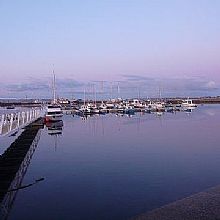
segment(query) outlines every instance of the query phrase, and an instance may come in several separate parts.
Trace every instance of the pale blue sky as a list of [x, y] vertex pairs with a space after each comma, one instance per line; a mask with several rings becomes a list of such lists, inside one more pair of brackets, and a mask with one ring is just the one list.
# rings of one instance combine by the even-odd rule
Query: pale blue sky
[[[220, 1], [216, 0], [134, 0], [101, 0], [97, 1], [51, 0], [40, 0], [36, 1], [24, 0], [0, 0], [0, 69], [1, 83], [0, 96], [9, 96], [29, 94], [30, 90], [26, 85], [38, 85], [43, 97], [46, 92], [45, 82], [49, 86], [53, 64], [58, 79], [62, 82], [74, 81], [71, 85], [75, 85], [74, 90], [80, 92], [85, 83], [93, 81], [123, 81], [124, 92], [131, 84], [131, 80], [128, 82], [127, 76], [134, 75], [140, 78], [143, 76], [151, 78], [157, 83], [133, 80], [132, 87], [143, 86], [144, 93], [155, 94], [158, 86], [162, 83], [165, 91], [172, 87], [171, 82], [183, 82], [178, 88], [173, 89], [172, 94], [181, 95], [188, 92], [192, 94], [218, 94], [220, 81], [220, 64], [219, 60], [220, 54]], [[70, 92], [72, 87], [63, 83]], [[60, 95], [67, 95], [62, 90]], [[144, 88], [145, 82], [148, 89]], [[184, 91], [185, 88], [191, 91]], [[198, 86], [198, 91], [194, 91]]]

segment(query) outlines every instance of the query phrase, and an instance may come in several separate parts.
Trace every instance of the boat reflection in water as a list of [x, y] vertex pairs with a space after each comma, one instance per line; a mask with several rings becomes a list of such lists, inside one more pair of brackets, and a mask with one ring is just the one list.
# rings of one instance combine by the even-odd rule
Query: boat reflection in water
[[183, 111], [187, 113], [189, 113], [193, 112], [196, 108], [197, 107], [183, 107]]
[[57, 148], [59, 144], [58, 143], [58, 136], [59, 138], [62, 134], [63, 128], [63, 121], [61, 120], [62, 121], [51, 122], [53, 121], [46, 122], [47, 131], [48, 135], [54, 138], [54, 148], [56, 152], [57, 150]]
[[63, 121], [61, 120], [62, 121], [50, 122], [46, 122], [47, 132], [48, 130], [48, 135], [52, 135], [50, 136], [54, 135], [59, 136], [57, 135], [62, 135], [63, 125]]

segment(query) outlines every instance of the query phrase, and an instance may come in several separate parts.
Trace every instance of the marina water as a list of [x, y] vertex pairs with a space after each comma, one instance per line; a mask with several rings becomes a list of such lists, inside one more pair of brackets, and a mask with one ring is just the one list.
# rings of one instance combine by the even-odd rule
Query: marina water
[[[12, 220], [19, 219], [48, 219], [107, 220], [128, 219], [139, 214], [153, 209], [216, 185], [220, 183], [219, 169], [220, 165], [220, 137], [219, 133], [220, 123], [220, 105], [205, 105], [199, 107], [190, 113], [182, 112], [157, 114], [137, 113], [130, 117], [123, 115], [110, 114], [90, 117], [86, 119], [78, 116], [64, 115], [63, 122], [57, 125], [49, 124], [41, 130], [40, 139], [25, 176], [21, 185], [26, 185], [40, 178], [44, 178], [44, 180], [30, 187], [18, 191], [8, 218]], [[1, 147], [9, 142], [4, 139], [1, 143]], [[6, 137], [12, 141], [16, 137]]]

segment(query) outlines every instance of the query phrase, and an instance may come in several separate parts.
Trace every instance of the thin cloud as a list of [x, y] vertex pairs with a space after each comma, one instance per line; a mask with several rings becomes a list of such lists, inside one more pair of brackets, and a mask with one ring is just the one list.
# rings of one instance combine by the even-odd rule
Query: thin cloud
[[5, 88], [10, 92], [26, 92], [33, 91], [44, 90], [48, 90], [49, 86], [47, 84], [33, 83], [27, 83], [29, 84], [23, 83], [25, 84], [11, 84], [6, 86]]
[[67, 78], [63, 79], [57, 79], [56, 82], [57, 87], [64, 88], [69, 88], [80, 87], [84, 86], [84, 83], [73, 79]]
[[217, 84], [215, 83], [217, 82], [215, 82], [211, 80], [212, 81], [210, 81], [205, 84], [205, 88], [210, 89], [214, 89], [214, 90], [218, 88]]
[[[119, 96], [123, 98], [135, 98], [139, 96], [143, 98], [150, 97], [159, 97], [159, 89], [161, 92], [163, 97], [190, 96], [195, 96], [218, 95], [220, 92], [220, 85], [216, 82], [214, 80], [200, 77], [187, 77], [183, 75], [183, 77], [158, 78], [148, 77], [137, 75], [127, 75], [123, 74], [120, 79], [114, 82], [108, 81], [96, 81], [86, 82], [78, 81], [72, 78], [57, 78], [56, 83], [57, 93], [59, 97], [65, 97], [69, 98], [75, 96], [75, 98], [82, 98], [84, 93], [85, 88], [87, 96], [92, 96], [95, 89], [97, 98], [106, 99], [112, 97], [114, 98]], [[26, 96], [40, 98], [52, 97], [52, 79], [44, 77], [43, 79], [32, 78], [23, 83], [16, 83], [7, 85], [1, 83], [1, 94], [6, 97], [22, 97]], [[119, 90], [117, 89], [119, 84]]]
[[152, 77], [148, 77], [139, 75], [126, 74], [121, 75], [122, 77], [122, 79], [123, 77], [125, 81], [137, 81], [135, 82], [140, 81], [153, 81], [156, 79]]

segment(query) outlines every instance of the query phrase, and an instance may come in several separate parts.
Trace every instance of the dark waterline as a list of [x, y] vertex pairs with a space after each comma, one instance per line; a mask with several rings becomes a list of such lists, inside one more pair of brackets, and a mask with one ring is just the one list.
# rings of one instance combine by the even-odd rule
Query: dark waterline
[[209, 105], [197, 108], [194, 112], [187, 114], [182, 112], [175, 114], [167, 113], [161, 116], [150, 114], [141, 115], [137, 114], [132, 117], [117, 117], [113, 115], [94, 116], [85, 121], [78, 117], [64, 116], [62, 136], [48, 135], [48, 128], [42, 129], [39, 143], [23, 181], [23, 185], [28, 184], [41, 177], [45, 177], [45, 180], [29, 188], [19, 191], [8, 219], [14, 220], [21, 219], [43, 219], [110, 220], [125, 219], [168, 203], [216, 185], [220, 184], [219, 168], [220, 164], [220, 137], [219, 133], [220, 123], [220, 106]]

